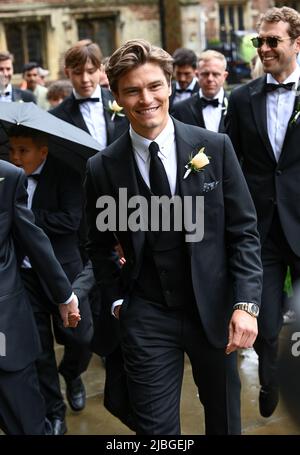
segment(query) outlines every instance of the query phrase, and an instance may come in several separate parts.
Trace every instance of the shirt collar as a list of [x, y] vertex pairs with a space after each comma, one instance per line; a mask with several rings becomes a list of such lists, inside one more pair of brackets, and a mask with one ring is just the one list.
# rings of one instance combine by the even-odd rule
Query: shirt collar
[[[97, 85], [96, 89], [95, 90], [90, 96], [89, 98], [99, 98], [99, 101], [101, 101], [101, 90], [100, 85]], [[81, 96], [75, 91], [75, 90], [73, 87], [73, 94], [76, 99], [81, 99], [86, 98]]]
[[34, 174], [41, 174], [43, 168], [46, 162], [47, 158], [31, 173]]
[[[283, 83], [287, 83], [292, 82], [296, 83], [296, 87], [297, 87], [300, 76], [300, 67], [297, 65], [296, 69], [283, 81]], [[273, 77], [270, 73], [267, 73], [267, 83], [271, 83], [278, 84], [278, 81], [275, 79]]]
[[[174, 136], [175, 132], [174, 125], [170, 117], [169, 118], [168, 123], [161, 133], [154, 139], [159, 146], [160, 152], [167, 159], [170, 149], [169, 148], [170, 144], [172, 144], [174, 140]], [[150, 140], [140, 135], [133, 130], [132, 126], [130, 126], [129, 133], [131, 138], [133, 149], [143, 160], [145, 162], [150, 158], [149, 149], [148, 151], [150, 143], [154, 141]]]
[[[193, 91], [195, 86], [197, 82], [197, 78], [195, 76], [192, 81], [189, 85], [185, 90], [186, 91]], [[176, 90], [181, 90], [181, 88], [178, 82], [176, 80]]]
[[[217, 94], [212, 98], [209, 98], [212, 99], [218, 99], [220, 105], [224, 104], [223, 103], [224, 97], [224, 90], [222, 86], [221, 88]], [[205, 96], [204, 96], [201, 87], [199, 90], [199, 94], [200, 98], [203, 97], [207, 99], [209, 99]]]

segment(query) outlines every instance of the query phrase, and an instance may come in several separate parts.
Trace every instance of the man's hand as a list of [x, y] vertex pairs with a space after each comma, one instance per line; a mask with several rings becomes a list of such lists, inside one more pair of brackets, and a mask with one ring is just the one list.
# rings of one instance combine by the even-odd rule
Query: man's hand
[[59, 310], [63, 323], [64, 327], [68, 327], [75, 328], [78, 324], [78, 323], [81, 319], [78, 307], [78, 299], [76, 295], [74, 293], [74, 296], [72, 300], [67, 304], [60, 304], [59, 306]]
[[257, 336], [258, 331], [257, 324], [257, 319], [249, 314], [243, 310], [235, 310], [232, 315], [229, 325], [229, 338], [228, 343], [226, 349], [226, 354], [229, 354], [239, 348], [251, 348]]

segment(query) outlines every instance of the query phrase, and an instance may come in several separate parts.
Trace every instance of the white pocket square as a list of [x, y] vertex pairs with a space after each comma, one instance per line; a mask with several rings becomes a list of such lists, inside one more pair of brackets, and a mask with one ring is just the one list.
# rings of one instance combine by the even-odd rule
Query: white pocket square
[[219, 181], [213, 181], [211, 182], [204, 182], [203, 191], [203, 192], [207, 192], [211, 191], [215, 189], [219, 183]]

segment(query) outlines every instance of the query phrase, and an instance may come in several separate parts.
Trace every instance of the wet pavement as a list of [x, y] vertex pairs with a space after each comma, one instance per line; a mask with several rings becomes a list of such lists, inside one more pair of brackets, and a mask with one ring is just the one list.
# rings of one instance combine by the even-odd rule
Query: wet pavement
[[[244, 350], [239, 352], [240, 373], [242, 384], [242, 429], [244, 435], [300, 435], [300, 428], [289, 416], [281, 400], [273, 415], [269, 418], [260, 417], [258, 406], [258, 399], [259, 389], [257, 369], [258, 365], [257, 357], [254, 350]], [[131, 431], [105, 409], [103, 405], [103, 392], [105, 371], [101, 359], [95, 355], [92, 360], [88, 370], [82, 377], [86, 386], [87, 394], [87, 404], [84, 410], [77, 413], [68, 408], [67, 417], [68, 435], [133, 435]], [[197, 390], [193, 381], [191, 367], [186, 357], [181, 404], [182, 435], [204, 435], [204, 417], [202, 407], [197, 397]], [[59, 358], [61, 348], [57, 348], [57, 353]], [[64, 391], [64, 384], [62, 380], [62, 388]], [[281, 336], [284, 337], [284, 329]]]

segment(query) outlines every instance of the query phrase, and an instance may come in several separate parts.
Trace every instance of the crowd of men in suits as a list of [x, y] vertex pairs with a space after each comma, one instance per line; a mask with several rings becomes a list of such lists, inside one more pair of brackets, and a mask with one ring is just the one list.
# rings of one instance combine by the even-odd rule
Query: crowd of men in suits
[[[138, 434], [180, 434], [179, 406], [184, 352], [189, 355], [200, 400], [205, 408], [206, 434], [241, 434], [240, 391], [236, 354], [238, 348], [254, 347], [259, 357], [259, 411], [265, 418], [273, 414], [278, 402], [277, 354], [279, 333], [282, 325], [284, 279], [289, 265], [293, 282], [299, 279], [300, 267], [297, 229], [299, 222], [298, 208], [297, 173], [300, 161], [297, 154], [300, 71], [296, 59], [300, 49], [300, 14], [289, 7], [267, 10], [258, 24], [258, 36], [253, 40], [266, 75], [235, 89], [229, 97], [224, 88], [227, 76], [225, 56], [209, 49], [198, 57], [190, 49], [178, 49], [173, 56], [143, 40], [130, 40], [114, 52], [105, 66], [111, 89], [100, 87], [101, 55], [100, 48], [89, 40], [79, 41], [66, 52], [63, 69], [71, 84], [71, 92], [50, 113], [90, 134], [100, 143], [101, 149], [78, 174], [52, 156], [46, 136], [18, 125], [9, 131], [9, 160], [27, 174], [27, 191], [24, 172], [0, 160], [0, 230], [1, 272], [0, 299], [2, 321], [0, 331], [23, 340], [21, 356], [0, 357], [0, 426], [7, 434], [64, 434], [67, 430], [65, 418], [66, 407], [60, 389], [58, 372], [65, 378], [68, 403], [74, 411], [83, 410], [86, 398], [81, 375], [87, 369], [93, 351], [105, 358], [106, 377], [104, 403], [108, 410]], [[164, 195], [186, 197], [204, 196], [205, 231], [201, 242], [187, 243], [182, 232], [147, 231], [99, 230], [95, 222], [102, 209], [95, 202], [104, 195], [114, 197], [119, 212], [118, 190], [126, 187], [129, 197], [140, 195], [150, 204], [151, 198]], [[0, 53], [1, 101], [35, 101], [32, 93], [12, 88], [13, 59], [10, 53]], [[63, 359], [57, 368], [54, 351], [54, 338], [65, 347]], [[190, 158], [204, 149], [208, 162], [198, 169]], [[16, 384], [25, 400], [13, 394]], [[41, 254], [48, 258], [46, 274]]]

